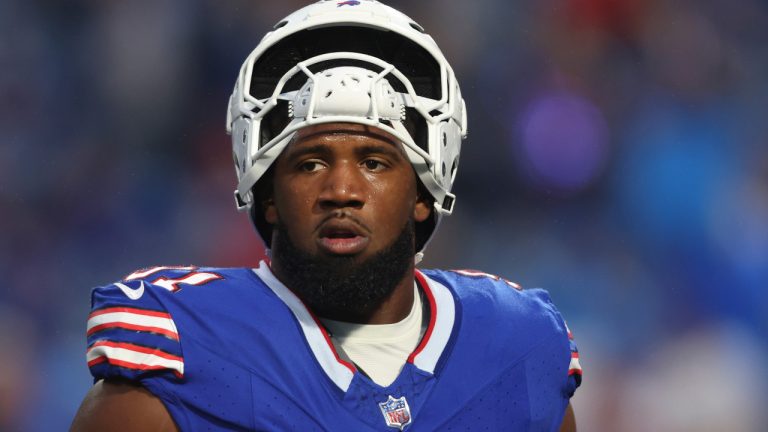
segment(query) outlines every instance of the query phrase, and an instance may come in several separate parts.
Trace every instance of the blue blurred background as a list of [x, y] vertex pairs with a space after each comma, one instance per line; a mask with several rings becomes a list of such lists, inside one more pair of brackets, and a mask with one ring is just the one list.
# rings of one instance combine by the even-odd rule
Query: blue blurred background
[[[410, 15], [435, 37], [458, 74], [469, 110], [470, 130], [456, 184], [457, 207], [427, 251], [426, 266], [481, 269], [532, 286], [548, 288], [577, 337], [585, 370], [584, 384], [573, 400], [581, 431], [764, 431], [768, 422], [768, 196], [768, 5], [759, 0], [474, 0], [389, 1]], [[0, 1], [0, 409], [1, 431], [49, 431], [66, 429], [91, 381], [86, 367], [84, 330], [91, 288], [119, 278], [139, 267], [177, 264], [254, 267], [264, 252], [245, 215], [235, 212], [232, 196], [235, 182], [228, 139], [224, 131], [227, 100], [242, 60], [274, 23], [306, 2], [239, 0], [38, 1]]]

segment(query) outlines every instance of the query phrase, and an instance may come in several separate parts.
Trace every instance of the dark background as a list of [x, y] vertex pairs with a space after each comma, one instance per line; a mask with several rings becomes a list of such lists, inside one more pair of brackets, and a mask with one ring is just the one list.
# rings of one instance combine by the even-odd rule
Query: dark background
[[[436, 38], [457, 73], [469, 108], [470, 138], [465, 142], [456, 186], [457, 206], [427, 250], [426, 266], [481, 269], [530, 286], [546, 287], [568, 320], [581, 349], [585, 383], [573, 400], [581, 431], [762, 431], [768, 422], [765, 409], [768, 404], [768, 126], [768, 6], [759, 0], [540, 0], [390, 1], [418, 21]], [[235, 212], [232, 193], [236, 184], [225, 127], [227, 100], [241, 63], [268, 28], [305, 2], [241, 0], [38, 1], [6, 0], [0, 3], [0, 408], [0, 431], [65, 430], [91, 382], [85, 363], [85, 328], [90, 288], [116, 280], [135, 269], [155, 265], [256, 266], [264, 252], [245, 215]]]

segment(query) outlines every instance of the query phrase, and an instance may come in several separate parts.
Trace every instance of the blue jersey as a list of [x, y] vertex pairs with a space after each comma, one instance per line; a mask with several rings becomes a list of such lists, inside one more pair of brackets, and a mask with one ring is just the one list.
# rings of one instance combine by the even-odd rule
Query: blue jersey
[[508, 281], [478, 272], [425, 270], [416, 272], [416, 279], [429, 307], [429, 322], [425, 335], [391, 385], [382, 388], [336, 352], [325, 329], [295, 295], [273, 276], [266, 262], [256, 269], [224, 269], [185, 267], [158, 267], [133, 273], [120, 282], [93, 290], [88, 326], [87, 362], [95, 379], [124, 378], [140, 383], [162, 401], [181, 431], [216, 430], [283, 431], [435, 431], [466, 430], [557, 431], [569, 400], [581, 380], [578, 354], [564, 322], [544, 290], [520, 290]]

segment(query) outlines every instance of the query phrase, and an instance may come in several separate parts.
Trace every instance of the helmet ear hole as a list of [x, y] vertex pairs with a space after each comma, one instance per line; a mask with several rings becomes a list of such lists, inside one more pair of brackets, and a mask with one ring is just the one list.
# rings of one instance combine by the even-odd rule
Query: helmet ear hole
[[427, 124], [425, 119], [420, 115], [416, 109], [409, 107], [405, 107], [405, 115], [404, 126], [416, 145], [423, 150], [428, 151], [428, 137], [429, 137]]
[[456, 175], [458, 166], [459, 158], [457, 155], [452, 162], [451, 173], [451, 182], [453, 183], [455, 180]]
[[289, 113], [290, 109], [288, 101], [279, 100], [275, 107], [264, 116], [261, 123], [260, 134], [260, 143], [267, 143], [280, 133], [290, 122], [290, 118]]

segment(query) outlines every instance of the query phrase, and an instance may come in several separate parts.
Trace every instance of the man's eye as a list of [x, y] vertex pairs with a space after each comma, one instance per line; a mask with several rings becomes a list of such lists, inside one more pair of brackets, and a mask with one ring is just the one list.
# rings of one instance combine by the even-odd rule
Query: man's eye
[[299, 169], [305, 172], [312, 172], [317, 171], [322, 168], [323, 165], [319, 162], [315, 161], [307, 161], [305, 162], [304, 162], [299, 165]]
[[385, 164], [383, 162], [373, 159], [369, 159], [364, 161], [364, 164], [366, 168], [372, 171], [377, 171], [382, 169], [385, 168]]

